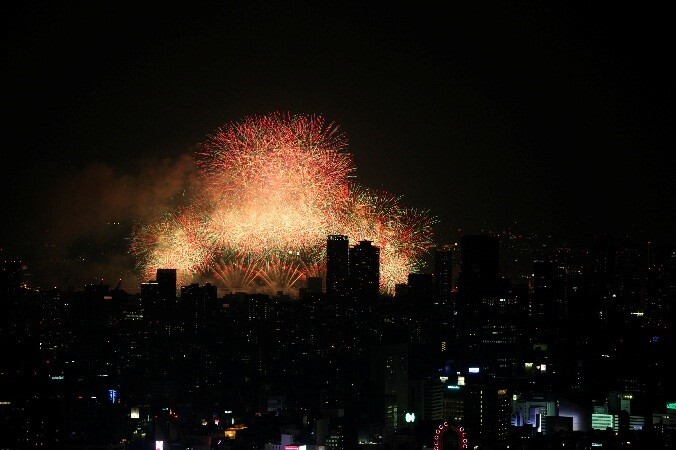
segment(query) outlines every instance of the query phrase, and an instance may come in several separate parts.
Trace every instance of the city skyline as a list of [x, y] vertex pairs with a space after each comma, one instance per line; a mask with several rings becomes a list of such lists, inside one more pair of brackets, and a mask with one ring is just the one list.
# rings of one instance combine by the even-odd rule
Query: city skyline
[[[20, 350], [1, 360], [0, 380], [0, 438], [7, 446], [20, 441], [41, 446], [66, 445], [66, 449], [105, 443], [110, 448], [146, 449], [168, 441], [196, 449], [273, 450], [276, 442], [287, 450], [306, 444], [317, 450], [430, 448], [436, 429], [449, 426], [465, 432], [443, 437], [446, 447], [462, 434], [474, 448], [501, 450], [516, 446], [536, 450], [546, 445], [618, 448], [671, 448], [674, 436], [673, 367], [667, 363], [673, 347], [675, 247], [649, 249], [649, 254], [620, 242], [607, 242], [580, 255], [559, 253], [563, 249], [551, 247], [549, 257], [533, 261], [533, 274], [526, 279], [500, 278], [501, 244], [495, 235], [463, 235], [457, 248], [436, 253], [434, 273], [410, 276], [392, 297], [377, 294], [378, 250], [365, 240], [350, 248], [342, 235], [326, 238], [332, 281], [325, 292], [319, 283], [293, 297], [284, 294], [222, 293], [212, 284], [180, 286], [176, 269], [161, 269], [134, 294], [105, 284], [91, 284], [82, 289], [34, 289], [23, 285], [21, 265], [2, 263], [0, 333]], [[451, 269], [459, 264], [457, 278]]]

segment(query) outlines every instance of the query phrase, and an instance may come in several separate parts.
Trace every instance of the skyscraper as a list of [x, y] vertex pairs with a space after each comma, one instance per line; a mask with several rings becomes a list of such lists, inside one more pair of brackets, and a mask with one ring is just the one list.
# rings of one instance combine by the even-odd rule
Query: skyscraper
[[458, 314], [457, 329], [459, 342], [466, 353], [465, 357], [476, 361], [480, 354], [480, 341], [479, 336], [486, 318], [482, 313], [484, 306], [495, 305], [494, 300], [499, 297], [499, 241], [496, 236], [486, 235], [466, 235], [461, 237], [461, 249], [460, 272], [458, 282], [458, 301], [457, 310]]
[[172, 304], [176, 302], [177, 284], [177, 269], [173, 268], [157, 268], [156, 279], [158, 284], [159, 294], [162, 299]]
[[434, 255], [434, 277], [435, 293], [437, 301], [444, 304], [448, 302], [451, 296], [452, 288], [452, 259], [454, 250], [452, 246], [445, 246], [436, 249]]
[[379, 247], [372, 245], [372, 241], [363, 240], [349, 249], [349, 274], [353, 297], [359, 301], [366, 301], [377, 300], [379, 296], [379, 285], [380, 251]]
[[211, 327], [213, 321], [218, 308], [217, 297], [217, 286], [206, 283], [203, 287], [196, 283], [190, 285], [181, 287], [180, 306], [181, 319], [184, 325], [185, 330], [191, 333], [199, 334], [203, 333]]
[[488, 295], [494, 295], [498, 292], [499, 284], [499, 240], [497, 236], [487, 235], [466, 235], [461, 237], [461, 262], [458, 291], [462, 296], [481, 297]]
[[415, 307], [424, 307], [426, 308], [433, 304], [436, 299], [434, 293], [434, 284], [433, 275], [428, 273], [410, 273], [408, 276], [408, 301]]
[[348, 288], [349, 266], [348, 260], [349, 256], [349, 241], [347, 236], [343, 235], [331, 235], [327, 237], [326, 280], [326, 292], [329, 299], [335, 300], [346, 295]]
[[371, 396], [366, 410], [371, 409], [370, 413], [382, 430], [383, 441], [387, 444], [392, 445], [391, 440], [395, 431], [403, 424], [404, 415], [408, 408], [408, 377], [409, 355], [408, 343], [380, 343], [369, 346], [369, 389]]

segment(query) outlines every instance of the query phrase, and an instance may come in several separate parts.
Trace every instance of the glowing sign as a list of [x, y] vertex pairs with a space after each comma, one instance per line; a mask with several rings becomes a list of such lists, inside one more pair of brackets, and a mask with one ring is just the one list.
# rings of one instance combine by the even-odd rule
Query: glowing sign
[[460, 386], [456, 385], [449, 385], [448, 384], [447, 389], [451, 389], [456, 390], [460, 389]]
[[405, 415], [405, 419], [407, 423], [411, 423], [415, 421], [415, 414], [413, 413], [406, 413]]
[[676, 402], [670, 402], [666, 403], [666, 409], [671, 410], [676, 410]]
[[114, 404], [117, 399], [117, 390], [111, 389], [109, 389], [108, 392], [108, 396], [109, 400]]
[[164, 450], [163, 441], [157, 441], [156, 439], [155, 446], [155, 450]]
[[468, 372], [471, 373], [475, 374], [480, 372], [480, 368], [476, 367], [470, 367], [469, 369], [468, 367]]

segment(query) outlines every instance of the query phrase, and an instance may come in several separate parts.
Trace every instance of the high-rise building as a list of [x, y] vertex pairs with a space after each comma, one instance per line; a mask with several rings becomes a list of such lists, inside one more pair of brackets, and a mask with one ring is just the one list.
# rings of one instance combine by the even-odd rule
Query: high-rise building
[[380, 277], [379, 273], [380, 265], [380, 248], [372, 245], [372, 241], [361, 240], [357, 245], [350, 247], [349, 252], [349, 275], [352, 292], [354, 298], [359, 301], [366, 301], [377, 300], [379, 296], [379, 285]]
[[499, 237], [491, 235], [463, 235], [461, 239], [461, 262], [458, 291], [462, 296], [479, 297], [496, 294], [499, 287]]
[[200, 334], [209, 328], [212, 324], [218, 307], [217, 296], [217, 286], [206, 283], [203, 287], [195, 283], [190, 285], [181, 287], [180, 309], [181, 315], [185, 330], [196, 334]]
[[383, 439], [386, 444], [392, 437], [394, 432], [405, 423], [404, 417], [408, 407], [408, 368], [409, 362], [408, 345], [404, 343], [391, 343], [387, 344], [375, 344], [370, 347], [369, 364], [369, 383], [371, 398], [368, 403], [374, 422], [382, 426]]
[[408, 276], [408, 300], [414, 307], [427, 307], [434, 303], [435, 299], [434, 290], [434, 284], [433, 275], [428, 273], [410, 273]]
[[326, 288], [327, 296], [333, 300], [344, 297], [348, 291], [349, 267], [349, 241], [347, 236], [343, 235], [330, 235], [327, 239], [326, 276]]
[[144, 311], [144, 318], [146, 322], [155, 322], [161, 319], [165, 319], [163, 313], [164, 311], [161, 304], [158, 283], [154, 280], [142, 283], [140, 292], [141, 296], [142, 308]]
[[512, 397], [505, 386], [493, 380], [483, 379], [475, 380], [476, 376], [470, 376], [466, 385], [461, 387], [464, 395], [464, 424], [470, 439], [470, 448], [477, 444], [482, 448], [504, 448], [504, 444], [507, 440], [511, 421], [512, 410], [511, 403]]
[[176, 301], [177, 285], [177, 270], [170, 268], [157, 268], [156, 279], [158, 284], [159, 294], [162, 299], [172, 304]]
[[534, 276], [533, 285], [534, 301], [532, 306], [533, 316], [538, 320], [543, 320], [548, 324], [564, 319], [568, 318], [568, 282], [565, 264], [556, 261], [548, 260], [538, 260], [533, 262], [533, 272]]
[[477, 357], [480, 331], [482, 327], [481, 318], [482, 309], [485, 299], [499, 299], [500, 288], [499, 271], [499, 241], [497, 236], [487, 235], [465, 235], [461, 237], [460, 248], [461, 255], [458, 285], [458, 298], [457, 311], [458, 315], [457, 328], [459, 342], [469, 358], [473, 359]]
[[414, 412], [416, 420], [425, 421], [436, 421], [444, 419], [444, 393], [445, 385], [437, 379], [423, 379], [421, 380], [409, 380], [409, 390], [408, 407], [406, 412]]
[[452, 262], [454, 249], [453, 246], [445, 246], [436, 249], [434, 255], [434, 276], [435, 294], [439, 303], [447, 304], [451, 297], [452, 287], [452, 272], [453, 266]]

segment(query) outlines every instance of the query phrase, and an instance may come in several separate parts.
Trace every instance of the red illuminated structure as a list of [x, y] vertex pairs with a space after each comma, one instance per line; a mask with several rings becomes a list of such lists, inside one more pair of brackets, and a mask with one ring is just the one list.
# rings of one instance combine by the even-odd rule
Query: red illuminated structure
[[463, 427], [457, 427], [449, 425], [448, 422], [444, 422], [436, 428], [434, 438], [434, 450], [443, 450], [443, 437], [447, 430], [450, 429], [454, 430], [458, 436], [458, 449], [468, 449], [468, 442], [466, 433]]

